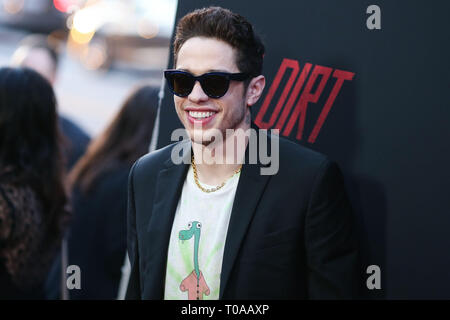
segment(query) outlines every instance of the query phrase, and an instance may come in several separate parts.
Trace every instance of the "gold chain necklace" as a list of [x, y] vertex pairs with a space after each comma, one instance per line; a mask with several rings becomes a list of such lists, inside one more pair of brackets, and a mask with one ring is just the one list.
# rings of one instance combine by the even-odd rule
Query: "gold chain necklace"
[[233, 175], [232, 175], [218, 186], [208, 189], [201, 186], [198, 179], [197, 168], [194, 159], [194, 155], [192, 155], [192, 164], [194, 176], [194, 180], [199, 189], [200, 189], [204, 192], [209, 193], [214, 192], [222, 188], [226, 183], [226, 181], [232, 177], [240, 172], [242, 167], [242, 163], [240, 166], [237, 170], [234, 171]]

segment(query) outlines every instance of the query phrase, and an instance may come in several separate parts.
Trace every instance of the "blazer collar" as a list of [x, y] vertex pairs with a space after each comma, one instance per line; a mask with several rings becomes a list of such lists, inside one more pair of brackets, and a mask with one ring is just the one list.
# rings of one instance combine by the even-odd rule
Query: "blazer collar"
[[[245, 153], [245, 162], [242, 167], [233, 205], [229, 224], [227, 234], [222, 265], [220, 284], [220, 290], [219, 299], [222, 299], [237, 257], [252, 219], [270, 176], [266, 175], [261, 175], [261, 168], [270, 164], [262, 164], [258, 158], [256, 164], [251, 164], [249, 153], [251, 143], [259, 147], [259, 142], [261, 137], [267, 138], [266, 135], [259, 136], [258, 127], [252, 123], [251, 128], [256, 130], [257, 134], [250, 136], [250, 140]], [[268, 151], [270, 154], [270, 143], [268, 143]]]
[[164, 167], [159, 171], [156, 182], [156, 187], [151, 216], [147, 230], [147, 237], [149, 252], [145, 255], [149, 260], [148, 270], [146, 272], [146, 276], [144, 294], [150, 299], [163, 299], [168, 248], [172, 226], [179, 198], [180, 198], [184, 181], [190, 164], [191, 142], [187, 140], [179, 143], [174, 147], [182, 147], [183, 152], [182, 156], [183, 162], [177, 165], [172, 161], [170, 156], [164, 163]]

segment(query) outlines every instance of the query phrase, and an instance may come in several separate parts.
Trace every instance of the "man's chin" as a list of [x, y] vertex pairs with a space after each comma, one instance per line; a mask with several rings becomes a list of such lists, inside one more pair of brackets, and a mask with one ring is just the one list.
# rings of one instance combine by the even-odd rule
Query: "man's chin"
[[222, 138], [222, 134], [220, 130], [216, 129], [212, 128], [214, 129], [202, 130], [195, 130], [189, 131], [189, 135], [190, 139], [193, 143], [200, 144], [204, 146], [208, 146], [216, 140], [216, 136], [220, 136], [219, 139]]
[[192, 136], [191, 135], [190, 139], [193, 143], [198, 144], [202, 144], [200, 145], [206, 146], [210, 145], [213, 141], [214, 140], [209, 140], [202, 137]]

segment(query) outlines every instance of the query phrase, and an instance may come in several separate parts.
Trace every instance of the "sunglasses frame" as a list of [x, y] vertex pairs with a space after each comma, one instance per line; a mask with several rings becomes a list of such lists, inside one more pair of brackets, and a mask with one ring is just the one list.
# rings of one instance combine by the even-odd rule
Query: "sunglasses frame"
[[[217, 72], [208, 72], [203, 74], [199, 76], [195, 76], [189, 72], [180, 70], [173, 69], [169, 69], [164, 71], [164, 75], [167, 81], [170, 91], [175, 95], [181, 97], [185, 97], [189, 95], [192, 91], [197, 81], [199, 82], [201, 86], [204, 93], [210, 98], [217, 99], [222, 97], [228, 92], [230, 81], [244, 81], [250, 77], [247, 73], [239, 73]], [[227, 80], [226, 89], [222, 95], [213, 95], [207, 92], [204, 87], [204, 82], [206, 78], [211, 75], [214, 76], [222, 76]], [[192, 86], [187, 94], [180, 94], [175, 92], [173, 87], [171, 83], [170, 77], [175, 74], [180, 74], [188, 76], [192, 79]]]

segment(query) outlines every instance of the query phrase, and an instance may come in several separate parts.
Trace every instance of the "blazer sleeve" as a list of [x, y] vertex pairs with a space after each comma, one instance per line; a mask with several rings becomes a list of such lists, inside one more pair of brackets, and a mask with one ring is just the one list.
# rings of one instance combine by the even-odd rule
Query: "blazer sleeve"
[[127, 217], [127, 247], [131, 268], [130, 276], [126, 293], [125, 300], [140, 300], [141, 298], [140, 278], [139, 261], [139, 254], [137, 237], [136, 228], [136, 218], [134, 194], [134, 184], [133, 180], [134, 174], [134, 170], [137, 165], [139, 161], [133, 165], [130, 171], [128, 182], [128, 194]]
[[359, 252], [352, 210], [345, 190], [343, 176], [336, 163], [325, 159], [314, 181], [305, 223], [305, 241], [308, 271], [307, 279], [308, 289], [308, 298], [313, 299], [353, 299], [358, 297], [359, 265]]

